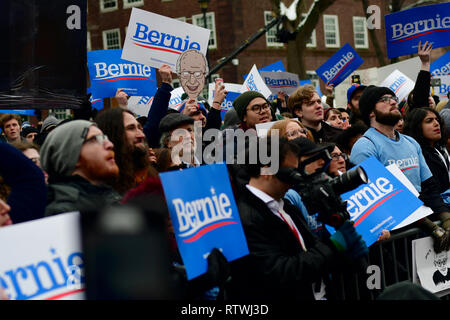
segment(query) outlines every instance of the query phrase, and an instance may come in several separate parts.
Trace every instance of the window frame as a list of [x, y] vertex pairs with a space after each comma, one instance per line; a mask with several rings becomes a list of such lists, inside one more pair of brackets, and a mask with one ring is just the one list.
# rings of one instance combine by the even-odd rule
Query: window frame
[[130, 0], [123, 0], [123, 9], [127, 9], [129, 8], [143, 6], [144, 4], [144, 0], [139, 0], [139, 2], [135, 2], [131, 3], [127, 2]]
[[[339, 22], [338, 15], [323, 15], [323, 20], [324, 44], [326, 48], [340, 48], [340, 41]], [[334, 19], [335, 23], [334, 24], [336, 28], [336, 34], [335, 32], [336, 38], [336, 44], [327, 44], [327, 40], [326, 35], [327, 32], [326, 27], [326, 22], [327, 18], [331, 18]]]
[[[275, 35], [270, 35], [269, 33], [272, 29], [276, 30], [275, 27], [273, 27], [269, 29], [265, 33], [266, 47], [273, 48], [280, 48], [284, 47], [284, 43], [276, 41], [276, 34]], [[273, 12], [269, 10], [265, 10], [263, 14], [264, 14], [264, 26], [268, 25], [271, 21], [271, 20], [276, 18], [273, 16]], [[269, 37], [274, 37], [275, 37], [275, 41], [271, 42], [269, 42]], [[273, 18], [270, 20], [267, 19], [267, 15], [269, 15]]]
[[[215, 20], [215, 12], [213, 11], [209, 11], [211, 12], [206, 12], [206, 17], [207, 23], [208, 25], [208, 17], [211, 17], [212, 29], [209, 29], [212, 33], [214, 41], [214, 44], [209, 44], [208, 42], [208, 49], [217, 49], [217, 44], [218, 46], [217, 40], [217, 36]], [[203, 19], [203, 14], [197, 14], [192, 16], [192, 24], [200, 27], [204, 28]], [[201, 24], [196, 23], [198, 18], [202, 21]], [[179, 20], [184, 17], [180, 17]], [[211, 35], [210, 37], [209, 41], [210, 39], [211, 41]]]
[[100, 2], [99, 9], [100, 7], [100, 12], [103, 13], [111, 12], [117, 10], [118, 10], [118, 0], [114, 0], [115, 2], [115, 7], [107, 8], [104, 7], [104, 1], [106, 0], [99, 0]]
[[[307, 43], [306, 46], [308, 48], [316, 48], [317, 46], [316, 29], [314, 29], [311, 34], [311, 37], [312, 43]], [[302, 22], [307, 15], [308, 14], [304, 13], [302, 15]]]
[[[360, 49], [367, 49], [369, 48], [368, 31], [367, 26], [367, 22], [366, 17], [358, 16], [354, 16], [352, 17], [353, 27], [353, 39], [355, 48]], [[366, 44], [362, 45], [357, 45], [356, 40], [355, 21], [363, 21], [364, 43]]]
[[[120, 28], [115, 28], [113, 29], [103, 30], [102, 33], [103, 43], [103, 47], [105, 50], [112, 49], [121, 49], [122, 47], [121, 41]], [[118, 35], [119, 48], [108, 48], [107, 45], [107, 33], [111, 32], [115, 31], [116, 31]]]

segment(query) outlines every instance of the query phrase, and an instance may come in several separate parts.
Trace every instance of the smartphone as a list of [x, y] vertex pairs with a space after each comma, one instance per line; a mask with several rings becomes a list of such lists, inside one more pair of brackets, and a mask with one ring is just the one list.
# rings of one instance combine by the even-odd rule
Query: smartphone
[[431, 81], [431, 86], [434, 87], [440, 87], [441, 85], [441, 79], [439, 78], [432, 78]]

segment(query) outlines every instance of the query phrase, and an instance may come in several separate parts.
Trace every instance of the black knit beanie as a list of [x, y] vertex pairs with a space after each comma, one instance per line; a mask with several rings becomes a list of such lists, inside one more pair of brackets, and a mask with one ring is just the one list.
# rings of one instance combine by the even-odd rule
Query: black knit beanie
[[395, 93], [390, 89], [386, 87], [379, 87], [372, 85], [366, 88], [363, 92], [359, 100], [359, 108], [361, 115], [362, 119], [367, 126], [370, 126], [370, 120], [369, 115], [374, 109], [376, 104], [381, 97], [387, 94], [389, 94], [395, 97]]
[[[255, 91], [246, 91], [240, 95], [234, 100], [233, 105], [234, 109], [235, 109], [240, 120], [243, 121], [243, 118], [246, 113], [246, 108], [250, 102], [254, 99], [259, 97], [267, 101], [265, 97], [260, 93]], [[268, 101], [269, 105], [271, 104]]]

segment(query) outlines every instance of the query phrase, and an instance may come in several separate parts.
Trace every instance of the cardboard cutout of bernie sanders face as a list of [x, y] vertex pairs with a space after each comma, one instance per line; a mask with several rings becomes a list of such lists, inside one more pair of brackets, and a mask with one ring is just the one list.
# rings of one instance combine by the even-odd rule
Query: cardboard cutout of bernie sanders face
[[208, 71], [207, 62], [205, 56], [201, 52], [192, 49], [184, 52], [179, 58], [177, 62], [177, 73], [181, 83], [181, 85], [185, 93], [188, 95], [189, 99], [195, 99], [199, 96], [203, 89], [205, 84], [205, 77]]

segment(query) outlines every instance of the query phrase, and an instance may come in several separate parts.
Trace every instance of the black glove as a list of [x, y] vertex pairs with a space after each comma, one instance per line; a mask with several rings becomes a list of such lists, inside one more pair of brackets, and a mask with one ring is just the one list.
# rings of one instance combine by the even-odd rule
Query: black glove
[[435, 252], [438, 253], [449, 250], [450, 244], [450, 230], [445, 230], [427, 218], [424, 218], [421, 225], [426, 232], [428, 232], [433, 239], [433, 247]]
[[218, 286], [220, 287], [224, 285], [230, 276], [231, 273], [229, 264], [227, 260], [220, 250], [214, 248], [209, 255], [207, 259], [208, 261], [208, 267], [207, 271], [205, 275], [205, 280], [212, 286]]

